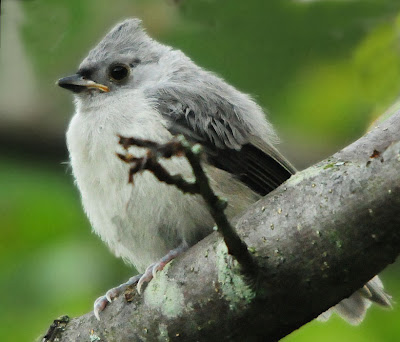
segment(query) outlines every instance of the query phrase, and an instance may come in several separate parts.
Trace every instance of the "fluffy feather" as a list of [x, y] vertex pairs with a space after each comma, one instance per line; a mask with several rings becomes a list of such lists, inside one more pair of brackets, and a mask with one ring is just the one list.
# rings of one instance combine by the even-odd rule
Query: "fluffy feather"
[[[141, 271], [181, 244], [192, 245], [211, 232], [213, 222], [202, 199], [197, 196], [185, 195], [174, 187], [159, 182], [152, 174], [145, 172], [135, 175], [134, 186], [128, 184], [128, 166], [120, 161], [114, 154], [118, 151], [117, 134], [153, 140], [162, 143], [169, 141], [174, 134], [183, 134], [192, 141], [204, 144], [207, 156], [206, 169], [215, 192], [229, 200], [227, 213], [230, 218], [242, 211], [249, 205], [284, 182], [295, 170], [273, 145], [277, 140], [275, 133], [262, 110], [250, 97], [224, 82], [221, 78], [197, 66], [181, 52], [154, 41], [142, 30], [140, 20], [132, 19], [118, 24], [89, 54], [81, 64], [76, 76], [80, 83], [69, 88], [75, 90], [88, 79], [104, 86], [110, 92], [103, 92], [90, 88], [76, 94], [76, 111], [67, 131], [67, 141], [73, 173], [82, 197], [82, 203], [94, 230], [109, 246], [114, 253], [134, 265]], [[338, 313], [353, 324], [361, 321], [371, 301], [390, 306], [390, 298], [385, 293], [379, 278], [375, 277], [362, 289], [334, 308]], [[193, 176], [191, 170], [184, 158], [173, 158], [163, 163], [171, 173], [180, 173], [189, 178]], [[109, 74], [114, 63], [125, 65], [129, 72], [123, 80], [116, 82]], [[143, 151], [134, 147], [131, 152], [139, 157]], [[330, 317], [330, 311], [320, 316], [321, 320]]]

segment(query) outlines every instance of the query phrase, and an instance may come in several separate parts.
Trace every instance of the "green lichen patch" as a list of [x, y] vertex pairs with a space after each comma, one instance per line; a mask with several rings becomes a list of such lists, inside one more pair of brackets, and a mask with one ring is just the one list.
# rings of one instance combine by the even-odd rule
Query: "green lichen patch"
[[249, 305], [255, 297], [256, 293], [245, 280], [245, 279], [236, 260], [235, 260], [229, 255], [225, 243], [221, 242], [216, 246], [216, 257], [218, 280], [220, 287], [219, 291], [221, 295], [229, 304], [231, 310], [238, 310], [242, 309], [243, 305]]
[[164, 315], [169, 318], [174, 318], [180, 316], [184, 309], [184, 296], [181, 288], [173, 281], [169, 280], [167, 273], [169, 267], [169, 263], [163, 270], [157, 274], [157, 278], [152, 280], [148, 285], [144, 292], [144, 302], [150, 307], [160, 311]]
[[342, 248], [343, 244], [342, 240], [336, 230], [328, 230], [327, 235], [328, 238], [332, 244], [336, 246], [336, 248], [340, 250]]
[[326, 169], [333, 168], [334, 167], [334, 163], [330, 163], [326, 165], [322, 168], [325, 170]]
[[159, 331], [158, 340], [161, 342], [166, 342], [170, 341], [170, 339], [168, 333], [168, 326], [166, 324], [160, 323], [159, 327]]

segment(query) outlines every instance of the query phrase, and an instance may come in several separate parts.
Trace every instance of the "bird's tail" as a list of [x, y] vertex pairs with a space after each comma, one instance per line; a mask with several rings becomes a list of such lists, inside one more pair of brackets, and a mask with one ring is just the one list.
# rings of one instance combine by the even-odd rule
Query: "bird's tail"
[[367, 309], [374, 303], [384, 307], [390, 308], [392, 305], [391, 300], [391, 296], [386, 293], [382, 282], [377, 275], [362, 288], [350, 296], [350, 297], [343, 300], [335, 306], [322, 313], [317, 319], [321, 321], [327, 321], [334, 312], [353, 325], [357, 325], [361, 323], [365, 316]]

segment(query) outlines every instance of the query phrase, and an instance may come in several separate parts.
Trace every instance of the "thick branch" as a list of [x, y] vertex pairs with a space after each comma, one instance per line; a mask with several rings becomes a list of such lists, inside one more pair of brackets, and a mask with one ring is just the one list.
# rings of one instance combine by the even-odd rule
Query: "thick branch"
[[400, 251], [400, 141], [400, 114], [397, 114], [354, 143], [330, 158], [295, 175], [289, 181], [254, 205], [236, 221], [237, 231], [254, 253], [254, 257], [260, 268], [260, 276], [255, 288], [248, 288], [236, 264], [228, 254], [224, 243], [218, 234], [213, 233], [165, 268], [155, 280], [151, 281], [141, 297], [133, 290], [128, 304], [124, 298], [118, 299], [104, 311], [100, 322], [90, 313], [70, 321], [59, 341], [89, 341], [91, 332], [103, 341], [238, 341], [277, 340], [309, 321], [359, 288], [387, 265], [395, 260]]

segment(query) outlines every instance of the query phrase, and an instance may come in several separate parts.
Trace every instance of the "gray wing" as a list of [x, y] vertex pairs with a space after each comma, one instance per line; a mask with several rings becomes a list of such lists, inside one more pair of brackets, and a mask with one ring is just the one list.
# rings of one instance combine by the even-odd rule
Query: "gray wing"
[[[167, 119], [169, 131], [174, 135], [182, 134], [189, 140], [196, 143], [201, 143], [204, 147], [208, 162], [216, 167], [229, 172], [255, 192], [263, 196], [276, 188], [291, 176], [296, 171], [293, 167], [274, 147], [254, 135], [249, 126], [243, 118], [249, 113], [240, 113], [246, 106], [237, 105], [225, 96], [231, 94], [221, 94], [222, 90], [213, 84], [213, 90], [208, 83], [207, 92], [201, 87], [170, 86], [154, 90], [149, 96], [156, 100], [157, 107], [161, 114]], [[238, 95], [244, 95], [236, 91]], [[231, 86], [228, 90], [234, 89]]]

